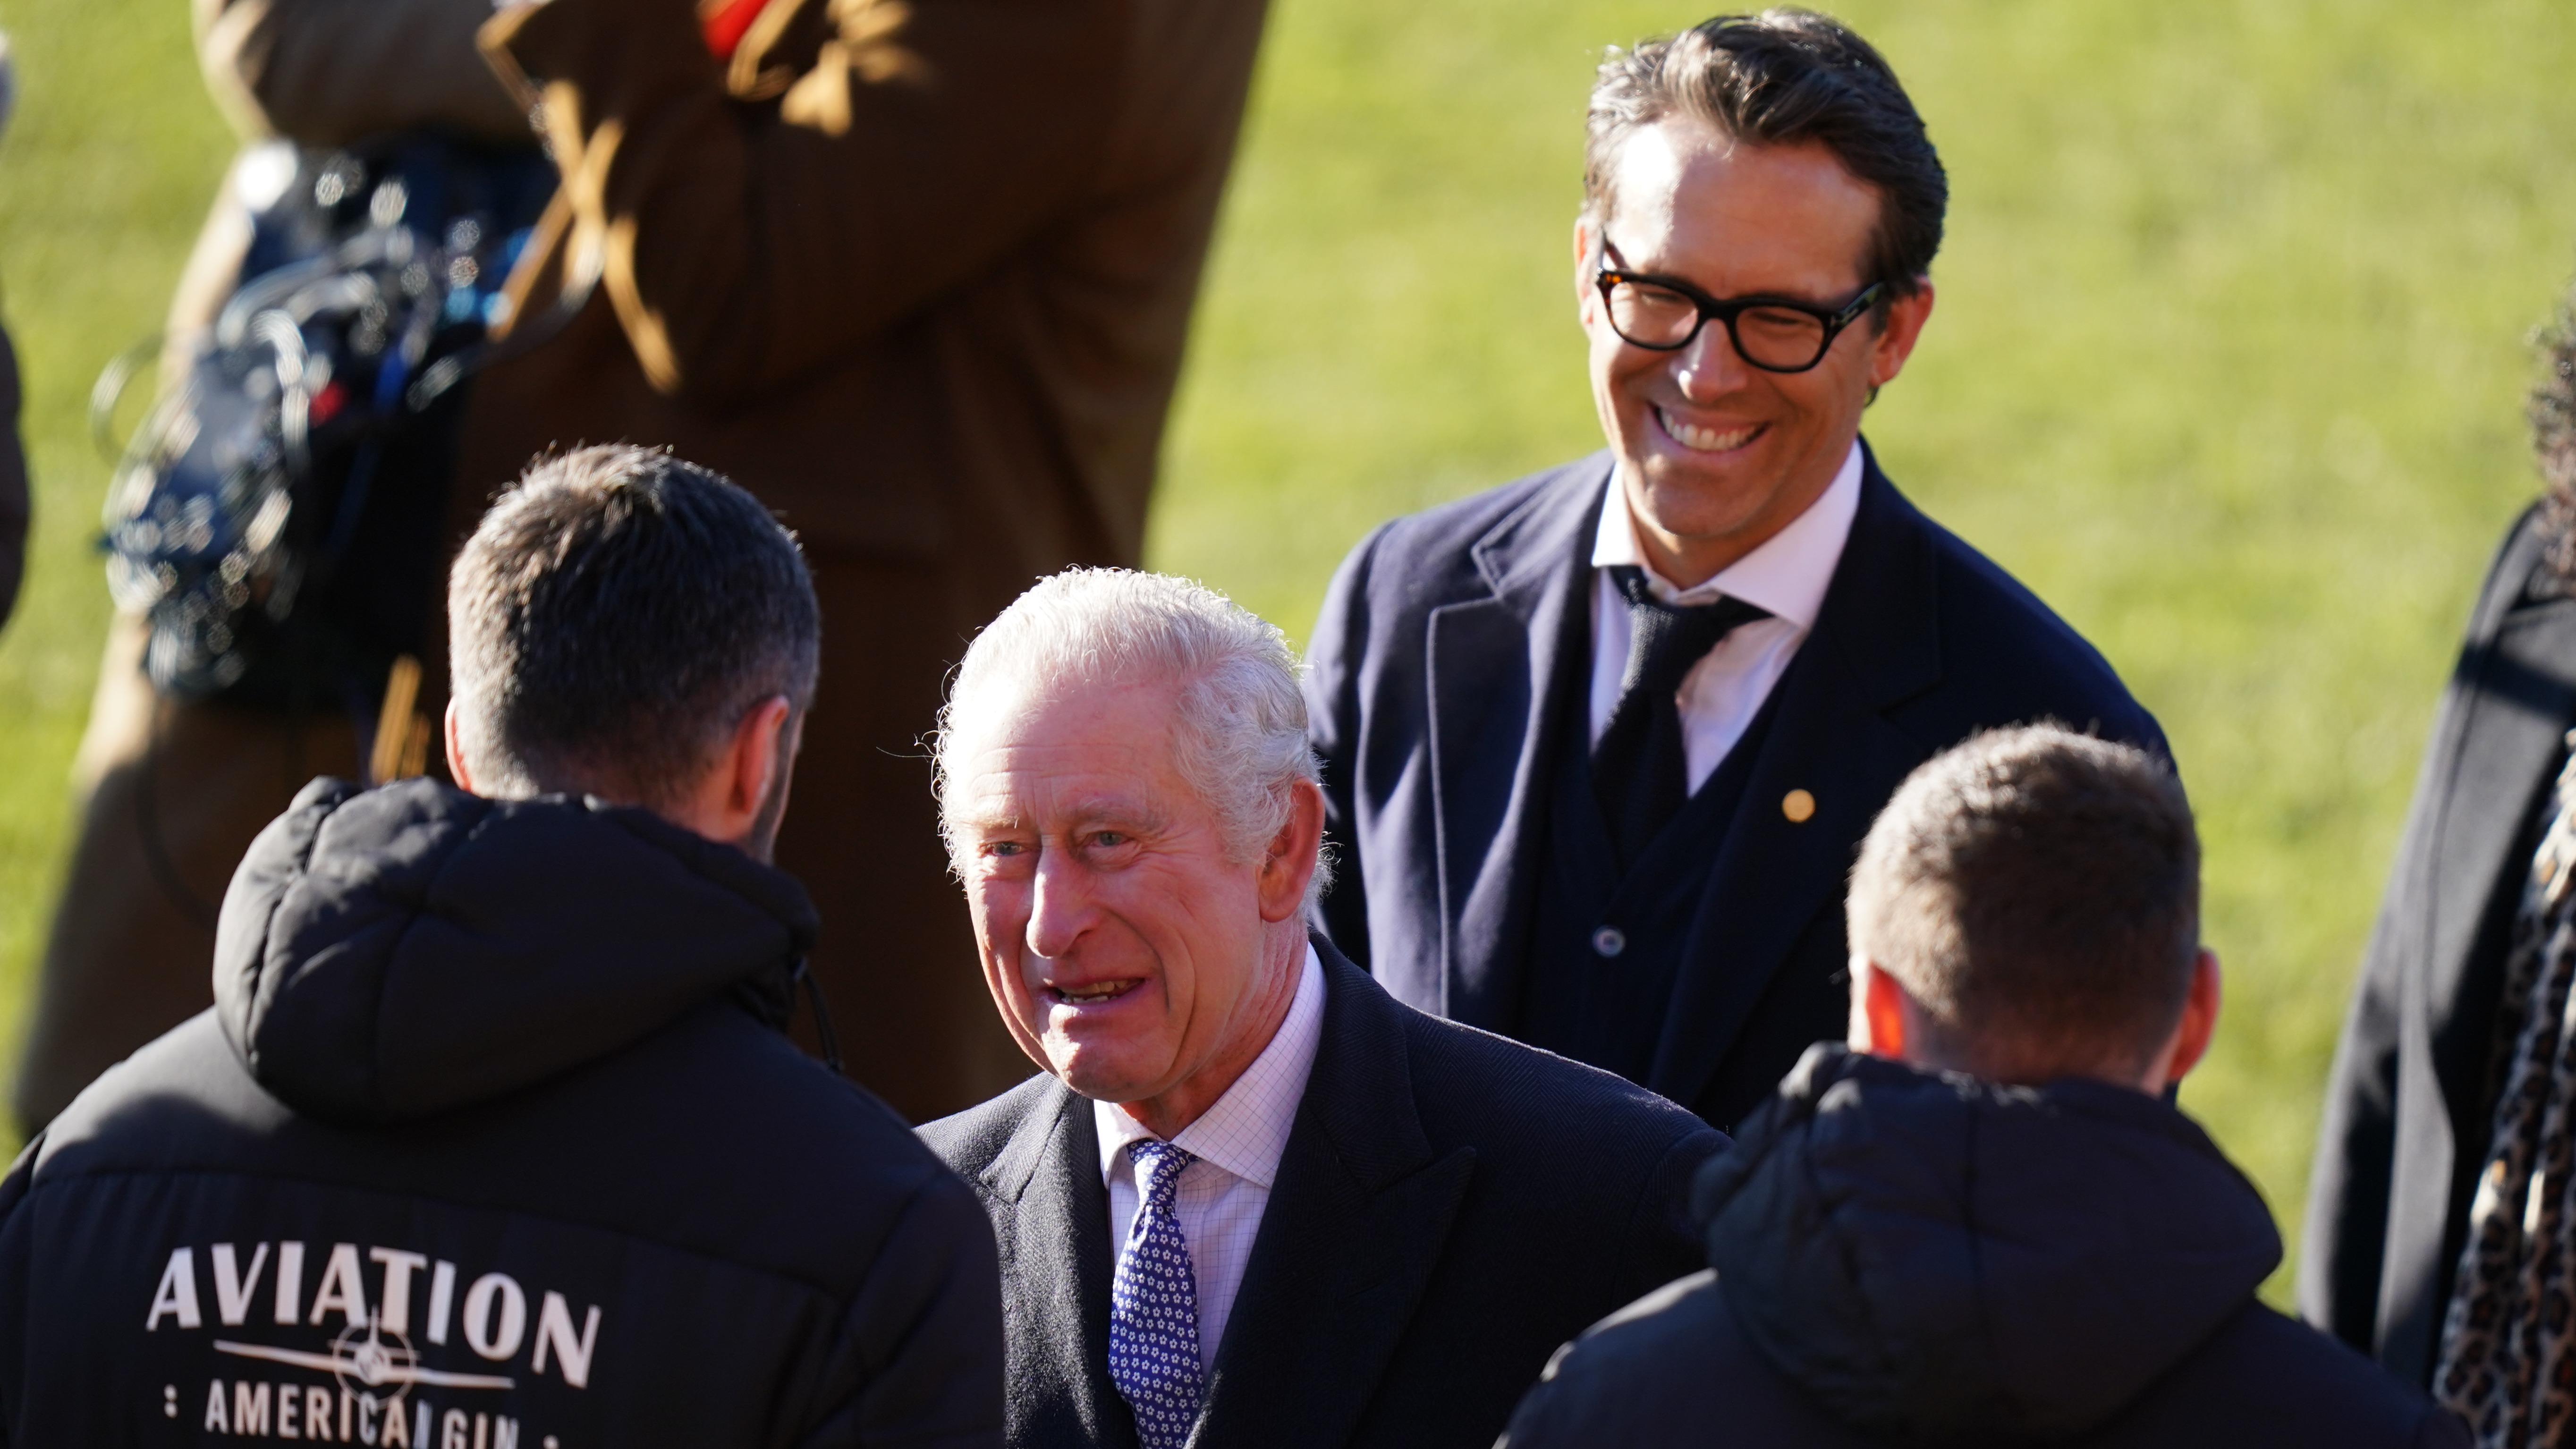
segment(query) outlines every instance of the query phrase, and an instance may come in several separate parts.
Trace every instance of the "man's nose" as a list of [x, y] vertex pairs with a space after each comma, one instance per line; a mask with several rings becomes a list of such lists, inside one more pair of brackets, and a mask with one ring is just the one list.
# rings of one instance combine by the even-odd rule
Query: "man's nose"
[[1042, 849], [1032, 883], [1031, 908], [1025, 934], [1027, 948], [1036, 955], [1050, 959], [1066, 956], [1096, 915], [1088, 886], [1087, 873], [1064, 850]]
[[1708, 318], [1691, 342], [1674, 354], [1674, 377], [1687, 399], [1696, 402], [1711, 402], [1742, 386], [1751, 369], [1736, 349], [1726, 325], [1715, 317]]

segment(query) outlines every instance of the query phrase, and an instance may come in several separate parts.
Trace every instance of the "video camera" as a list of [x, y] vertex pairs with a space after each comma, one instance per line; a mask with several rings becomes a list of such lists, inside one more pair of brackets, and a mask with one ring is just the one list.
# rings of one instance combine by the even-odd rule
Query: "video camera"
[[[231, 185], [253, 222], [243, 278], [176, 386], [157, 402], [124, 448], [104, 510], [109, 586], [119, 606], [149, 621], [145, 668], [160, 691], [297, 710], [328, 701], [371, 719], [397, 659], [422, 651], [444, 561], [443, 525], [465, 379], [488, 355], [487, 331], [507, 313], [502, 285], [557, 181], [553, 166], [536, 148], [500, 148], [420, 132], [369, 145], [322, 151], [275, 141], [237, 162]], [[93, 395], [94, 418], [110, 413], [127, 380], [112, 366]]]

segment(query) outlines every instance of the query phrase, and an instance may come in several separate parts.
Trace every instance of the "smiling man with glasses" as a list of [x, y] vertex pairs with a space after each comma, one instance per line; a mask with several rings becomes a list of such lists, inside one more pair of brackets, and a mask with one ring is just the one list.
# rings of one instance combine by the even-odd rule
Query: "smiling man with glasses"
[[1573, 228], [1576, 294], [1607, 451], [1378, 529], [1344, 563], [1316, 631], [1309, 687], [1339, 875], [1317, 911], [1333, 942], [1407, 1002], [1619, 1072], [1726, 1126], [1762, 1099], [1807, 1043], [1843, 1032], [1841, 883], [1869, 821], [1912, 767], [1980, 728], [2050, 717], [2163, 752], [2162, 734], [2097, 652], [2000, 569], [1916, 511], [1881, 472], [1859, 432], [1864, 409], [1901, 371], [1928, 321], [1948, 183], [1919, 116], [1878, 52], [1828, 17], [1786, 9], [1716, 20], [1609, 56], [1591, 98], [1584, 206]]

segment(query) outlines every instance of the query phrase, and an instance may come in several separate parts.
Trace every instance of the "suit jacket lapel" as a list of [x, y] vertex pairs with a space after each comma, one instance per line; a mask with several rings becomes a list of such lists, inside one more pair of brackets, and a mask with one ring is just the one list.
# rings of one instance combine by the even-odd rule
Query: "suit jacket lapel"
[[1347, 1441], [1419, 1303], [1473, 1172], [1473, 1149], [1434, 1156], [1416, 1113], [1400, 1008], [1370, 979], [1318, 940], [1329, 981], [1322, 1041], [1208, 1388], [1196, 1445], [1327, 1445]]
[[[1855, 842], [1895, 787], [1925, 756], [1925, 747], [1887, 721], [1885, 710], [1938, 684], [1941, 674], [1933, 545], [1919, 518], [1868, 458], [1862, 500], [1814, 630], [1781, 681], [1778, 708], [1694, 923], [1648, 1087], [1674, 1100], [1689, 1104], [1713, 1077], [1765, 989], [1813, 918], [1840, 898]], [[1815, 802], [1811, 818], [1793, 823], [1780, 807], [1790, 790], [1806, 790]]]
[[1491, 1030], [1507, 1030], [1516, 1007], [1538, 854], [1560, 721], [1551, 707], [1568, 671], [1588, 663], [1590, 542], [1610, 475], [1606, 455], [1597, 467], [1569, 471], [1568, 481], [1496, 526], [1470, 550], [1492, 595], [1431, 610], [1426, 645], [1436, 863], [1444, 943], [1439, 1015]]
[[1005, 1399], [1010, 1442], [1020, 1449], [1071, 1449], [1075, 1446], [1132, 1449], [1136, 1442], [1132, 1416], [1106, 1377], [1110, 1285], [1113, 1270], [1106, 1201], [1090, 1104], [1058, 1082], [1045, 1094], [983, 1176], [987, 1189], [1013, 1209], [997, 1239], [1004, 1288], [1009, 1367]]

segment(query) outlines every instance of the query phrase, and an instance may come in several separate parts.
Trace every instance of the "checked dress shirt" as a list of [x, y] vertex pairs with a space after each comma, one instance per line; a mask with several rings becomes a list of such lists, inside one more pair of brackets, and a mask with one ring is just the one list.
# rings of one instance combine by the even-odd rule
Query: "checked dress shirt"
[[[1203, 1372], [1214, 1363], [1320, 1042], [1326, 990], [1322, 965], [1309, 946], [1291, 1008], [1271, 1041], [1220, 1099], [1172, 1140], [1194, 1160], [1181, 1167], [1173, 1208], [1193, 1273], [1197, 1303], [1197, 1347]], [[1151, 1172], [1136, 1147], [1158, 1141], [1133, 1117], [1113, 1104], [1094, 1102], [1095, 1126], [1108, 1193], [1112, 1253], [1123, 1259], [1140, 1206], [1149, 1195]]]

